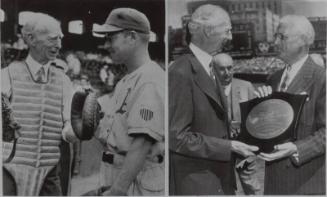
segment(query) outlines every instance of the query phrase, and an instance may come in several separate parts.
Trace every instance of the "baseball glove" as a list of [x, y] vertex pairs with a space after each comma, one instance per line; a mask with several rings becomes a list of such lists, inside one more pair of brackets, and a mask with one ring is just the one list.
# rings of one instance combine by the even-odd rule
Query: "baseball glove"
[[71, 115], [71, 121], [73, 130], [77, 137], [81, 140], [90, 140], [93, 136], [98, 126], [100, 119], [101, 119], [100, 106], [97, 101], [98, 95], [99, 97], [98, 93], [93, 92], [89, 91], [81, 92], [83, 91], [79, 91], [74, 94], [72, 102]]
[[19, 131], [17, 131], [21, 128], [19, 124], [15, 121], [9, 99], [6, 95], [2, 94], [1, 94], [2, 114], [2, 138], [4, 142], [13, 142], [14, 144], [11, 153], [8, 158], [4, 161], [6, 163], [11, 161], [15, 154], [16, 143], [18, 138], [20, 135]]

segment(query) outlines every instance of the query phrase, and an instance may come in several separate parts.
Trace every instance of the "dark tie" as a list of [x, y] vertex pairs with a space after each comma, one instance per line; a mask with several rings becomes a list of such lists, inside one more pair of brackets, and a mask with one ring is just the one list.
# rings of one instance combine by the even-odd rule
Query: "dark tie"
[[212, 80], [213, 81], [215, 85], [217, 85], [216, 81], [216, 77], [214, 68], [214, 64], [212, 60], [211, 63], [209, 65], [209, 75]]
[[37, 82], [41, 82], [42, 83], [46, 82], [45, 70], [43, 66], [42, 66], [36, 74], [36, 78]]
[[286, 72], [284, 77], [280, 84], [280, 88], [279, 91], [284, 92], [286, 91], [287, 87], [289, 84], [290, 76], [289, 76], [290, 74], [291, 66], [287, 64], [286, 67], [285, 72]]

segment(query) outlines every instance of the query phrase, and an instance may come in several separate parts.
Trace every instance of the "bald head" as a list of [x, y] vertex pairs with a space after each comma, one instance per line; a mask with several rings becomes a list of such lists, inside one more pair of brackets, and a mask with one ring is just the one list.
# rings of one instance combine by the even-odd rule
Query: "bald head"
[[[52, 16], [42, 13], [35, 13], [29, 17], [26, 22], [22, 28], [22, 35], [24, 40], [27, 41], [27, 37], [28, 35], [37, 34], [41, 34], [50, 32], [53, 33], [58, 34], [61, 36], [63, 36], [60, 25], [59, 21], [52, 17]], [[29, 44], [28, 41], [27, 44]]]
[[29, 53], [32, 57], [36, 61], [43, 65], [51, 61], [56, 59], [58, 55], [61, 48], [61, 40], [63, 36], [60, 25], [59, 21], [52, 17], [46, 14], [40, 13], [35, 13], [28, 18], [25, 24], [22, 29], [22, 36], [24, 40], [29, 47]]
[[224, 9], [219, 6], [208, 4], [200, 6], [196, 9], [192, 15], [191, 20], [188, 25], [189, 31], [191, 35], [191, 42], [196, 45], [203, 50], [212, 55], [214, 55], [221, 51], [223, 47], [228, 41], [232, 39], [231, 30], [231, 25], [230, 18], [228, 14]]
[[224, 53], [222, 53], [215, 55], [213, 58], [213, 63], [217, 71], [218, 76], [220, 81], [223, 86], [225, 86], [231, 83], [232, 82], [233, 74], [233, 59], [228, 54]]
[[207, 4], [199, 7], [198, 7], [192, 15], [191, 20], [194, 23], [196, 23], [209, 26], [213, 26], [226, 25], [229, 19], [229, 15], [228, 14], [224, 9], [219, 6], [208, 4]]
[[315, 34], [314, 29], [312, 25], [308, 19], [304, 16], [298, 15], [287, 15], [283, 17], [282, 17], [279, 24], [279, 27], [283, 27], [287, 28], [288, 34], [296, 36], [295, 35], [299, 36], [306, 45], [311, 45], [314, 41]]

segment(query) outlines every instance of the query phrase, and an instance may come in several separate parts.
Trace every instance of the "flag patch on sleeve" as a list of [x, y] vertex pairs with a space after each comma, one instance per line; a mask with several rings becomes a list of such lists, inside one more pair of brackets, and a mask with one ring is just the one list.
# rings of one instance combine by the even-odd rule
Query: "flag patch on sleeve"
[[140, 111], [140, 115], [143, 120], [148, 121], [152, 119], [153, 117], [153, 111], [152, 111], [148, 109], [142, 108]]

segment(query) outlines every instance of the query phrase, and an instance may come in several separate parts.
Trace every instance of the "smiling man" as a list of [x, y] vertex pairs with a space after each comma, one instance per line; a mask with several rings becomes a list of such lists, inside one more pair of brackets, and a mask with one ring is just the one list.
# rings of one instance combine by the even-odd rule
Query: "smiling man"
[[261, 97], [269, 95], [273, 91], [279, 91], [294, 94], [306, 94], [308, 97], [304, 105], [297, 130], [296, 131], [297, 137], [296, 141], [276, 145], [273, 153], [262, 153], [258, 156], [267, 161], [265, 179], [265, 186], [264, 193], [270, 195], [325, 195], [326, 191], [325, 175], [326, 123], [326, 74], [325, 69], [315, 64], [308, 54], [310, 46], [314, 41], [315, 32], [312, 25], [306, 17], [295, 15], [288, 15], [281, 18], [275, 37], [275, 43], [278, 50], [278, 57], [287, 64], [285, 68], [272, 74], [269, 78], [267, 86], [260, 87], [256, 93]]
[[104, 109], [105, 112], [104, 117], [100, 122], [96, 136], [104, 146], [104, 151], [101, 166], [101, 195], [117, 196], [120, 195], [144, 195], [151, 196], [164, 194], [164, 96], [165, 90], [164, 71], [158, 64], [151, 59], [148, 51], [148, 47], [150, 35], [150, 24], [146, 16], [142, 13], [134, 9], [128, 8], [120, 8], [112, 10], [106, 21], [96, 32], [106, 34], [106, 39], [105, 46], [108, 51], [111, 58], [114, 63], [126, 65], [127, 73], [116, 85], [113, 95], [110, 100], [112, 103], [111, 108]]
[[188, 25], [191, 36], [191, 42], [189, 46], [190, 54], [185, 55], [178, 59], [170, 66], [169, 73], [169, 120], [170, 178], [170, 195], [226, 195], [235, 194], [235, 181], [232, 158], [233, 153], [239, 154], [246, 157], [254, 154], [258, 147], [248, 145], [238, 141], [230, 139], [228, 111], [227, 101], [223, 92], [222, 87], [217, 75], [215, 74], [212, 62], [213, 56], [220, 52], [225, 44], [232, 39], [230, 16], [225, 10], [218, 6], [207, 4], [199, 7], [195, 10]]
[[[4, 184], [6, 184], [7, 178], [11, 176], [15, 181], [17, 188], [16, 195], [23, 196], [31, 195], [35, 196], [42, 195], [62, 195], [59, 178], [57, 174], [57, 166], [60, 156], [60, 151], [59, 146], [62, 138], [67, 141], [72, 142], [77, 139], [72, 130], [70, 121], [70, 117], [72, 94], [72, 85], [68, 77], [60, 69], [53, 65], [61, 47], [61, 40], [63, 36], [59, 22], [51, 16], [40, 13], [35, 13], [32, 17], [28, 19], [22, 30], [22, 35], [29, 48], [29, 54], [25, 60], [11, 63], [8, 67], [2, 70], [1, 76], [2, 83], [1, 90], [10, 100], [13, 110], [14, 118], [21, 127], [19, 131], [22, 136], [18, 137], [15, 155], [10, 163], [4, 163]], [[3, 157], [7, 158], [12, 149], [12, 144], [3, 142]]]

